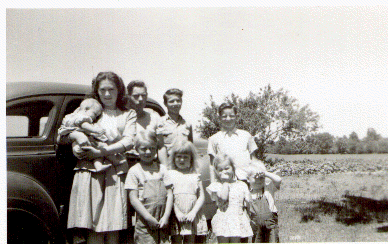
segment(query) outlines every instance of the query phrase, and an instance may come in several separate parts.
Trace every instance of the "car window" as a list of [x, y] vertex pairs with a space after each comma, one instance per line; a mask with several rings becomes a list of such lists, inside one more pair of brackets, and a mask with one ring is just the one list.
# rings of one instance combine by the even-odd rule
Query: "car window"
[[7, 137], [42, 137], [46, 131], [49, 118], [52, 112], [54, 105], [52, 101], [42, 100], [37, 101], [31, 101], [19, 103], [7, 108], [6, 127], [6, 133]]
[[68, 103], [65, 110], [65, 115], [69, 114], [73, 112], [78, 108], [83, 99], [81, 98], [77, 98], [75, 99], [74, 99], [69, 102]]
[[28, 128], [29, 120], [27, 116], [21, 115], [7, 115], [6, 120], [6, 136], [9, 137], [27, 137], [28, 135]]

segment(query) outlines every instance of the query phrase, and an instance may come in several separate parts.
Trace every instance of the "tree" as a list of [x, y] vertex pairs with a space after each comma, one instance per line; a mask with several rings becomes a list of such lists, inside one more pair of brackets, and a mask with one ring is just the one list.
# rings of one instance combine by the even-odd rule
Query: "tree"
[[349, 136], [349, 140], [356, 141], [354, 142], [359, 142], [359, 138], [356, 132], [353, 131]]
[[365, 139], [363, 139], [367, 142], [370, 142], [377, 141], [382, 138], [381, 137], [379, 134], [378, 135], [374, 128], [368, 128], [367, 133], [367, 135]]
[[319, 153], [323, 154], [327, 154], [331, 152], [331, 150], [334, 145], [334, 136], [326, 132], [322, 133], [319, 133], [314, 135], [316, 144], [318, 145], [319, 149]]
[[378, 142], [381, 138], [382, 137], [378, 134], [377, 133], [374, 128], [368, 128], [366, 137], [363, 140], [366, 154], [367, 153], [377, 153], [378, 151]]
[[356, 153], [360, 153], [362, 151], [359, 144], [360, 144], [360, 141], [358, 136], [356, 132], [353, 131], [349, 136], [348, 147], [349, 153], [355, 154]]
[[382, 138], [384, 139], [380, 139], [378, 142], [378, 151], [379, 149], [378, 153], [388, 153], [388, 139], [386, 138]]
[[[239, 113], [239, 117], [237, 121], [237, 128], [249, 131], [255, 138], [256, 143], [258, 147], [258, 157], [263, 160], [265, 159], [265, 152], [266, 146], [269, 142], [278, 140], [280, 136], [289, 141], [304, 137], [317, 130], [319, 117], [316, 113], [311, 111], [308, 105], [300, 107], [296, 99], [288, 95], [288, 93], [282, 89], [274, 91], [269, 84], [268, 86], [261, 88], [257, 94], [250, 92], [247, 98], [240, 98], [232, 93], [231, 95], [227, 97], [223, 100], [231, 102], [237, 106]], [[208, 138], [215, 133], [220, 130], [220, 126], [217, 111], [218, 106], [214, 102], [212, 97], [210, 97], [210, 105], [206, 105], [203, 111], [203, 118], [200, 124], [197, 128], [202, 138]]]
[[336, 139], [335, 144], [337, 149], [337, 153], [343, 154], [348, 152], [349, 145], [349, 141], [347, 137], [345, 136], [341, 137], [340, 137]]

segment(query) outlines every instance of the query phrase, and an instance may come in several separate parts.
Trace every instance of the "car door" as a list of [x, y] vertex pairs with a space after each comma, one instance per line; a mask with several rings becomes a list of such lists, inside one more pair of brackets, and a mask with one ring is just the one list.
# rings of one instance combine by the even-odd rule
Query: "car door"
[[15, 172], [29, 176], [42, 185], [55, 200], [59, 193], [56, 189], [58, 182], [56, 181], [58, 172], [58, 168], [55, 151], [55, 142], [54, 138], [58, 115], [61, 109], [64, 98], [62, 95], [44, 95], [38, 96], [25, 97], [7, 102], [6, 115], [7, 156], [7, 172]]
[[62, 172], [58, 176], [58, 180], [60, 183], [57, 190], [61, 193], [58, 200], [60, 203], [61, 213], [63, 218], [66, 223], [67, 217], [68, 206], [74, 173], [73, 170], [76, 164], [77, 160], [72, 153], [72, 149], [71, 144], [65, 145], [58, 145], [56, 141], [58, 134], [58, 129], [61, 125], [64, 116], [73, 112], [79, 106], [81, 102], [84, 98], [84, 94], [70, 94], [65, 96], [62, 104], [62, 108], [59, 114], [55, 128], [55, 143], [56, 155], [58, 163], [58, 168], [59, 172]]

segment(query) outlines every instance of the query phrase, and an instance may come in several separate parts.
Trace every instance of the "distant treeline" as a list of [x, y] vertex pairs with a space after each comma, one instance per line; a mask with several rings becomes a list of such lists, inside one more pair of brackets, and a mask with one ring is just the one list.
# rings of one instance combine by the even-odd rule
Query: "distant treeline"
[[383, 138], [372, 128], [368, 128], [366, 138], [359, 139], [358, 135], [353, 131], [349, 136], [335, 137], [329, 133], [319, 133], [307, 136], [306, 137], [293, 140], [288, 140], [283, 137], [276, 141], [271, 142], [267, 145], [266, 152], [276, 154], [344, 154], [383, 153], [388, 153], [388, 138]]

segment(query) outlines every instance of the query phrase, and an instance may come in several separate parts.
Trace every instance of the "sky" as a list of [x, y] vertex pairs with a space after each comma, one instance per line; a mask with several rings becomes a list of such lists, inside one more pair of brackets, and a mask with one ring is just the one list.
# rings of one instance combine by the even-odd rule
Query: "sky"
[[354, 130], [360, 138], [366, 137], [367, 128], [373, 128], [384, 137], [388, 137], [388, 102], [388, 6], [292, 6], [165, 8], [121, 8], [75, 9], [7, 8], [6, 13], [6, 82], [25, 81], [42, 81], [89, 84], [99, 71], [113, 71], [123, 78], [125, 85], [136, 78], [145, 81], [148, 87], [149, 96], [163, 104], [163, 93], [170, 88], [179, 88], [184, 91], [182, 115], [196, 127], [201, 119], [201, 112], [212, 96], [219, 105], [232, 92], [242, 97], [247, 96], [250, 91], [256, 93], [268, 84], [275, 90], [283, 88], [303, 106], [308, 104], [311, 110], [319, 114], [320, 132], [328, 132], [335, 136], [349, 135]]

